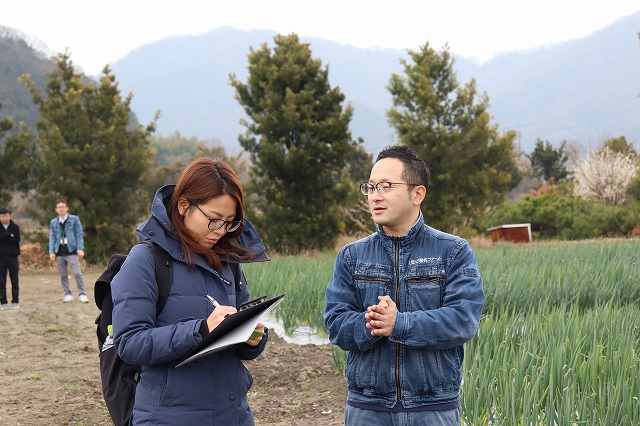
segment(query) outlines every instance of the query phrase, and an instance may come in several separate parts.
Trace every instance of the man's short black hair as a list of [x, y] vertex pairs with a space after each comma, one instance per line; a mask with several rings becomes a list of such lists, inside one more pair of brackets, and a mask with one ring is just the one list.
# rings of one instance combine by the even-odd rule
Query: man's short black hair
[[408, 183], [418, 184], [424, 186], [428, 189], [430, 182], [430, 171], [426, 163], [417, 153], [414, 149], [406, 145], [392, 145], [384, 148], [378, 155], [376, 161], [386, 158], [394, 158], [399, 160], [403, 163], [404, 167], [402, 178]]
[[0, 207], [0, 214], [8, 214], [12, 213], [8, 209], [4, 207]]

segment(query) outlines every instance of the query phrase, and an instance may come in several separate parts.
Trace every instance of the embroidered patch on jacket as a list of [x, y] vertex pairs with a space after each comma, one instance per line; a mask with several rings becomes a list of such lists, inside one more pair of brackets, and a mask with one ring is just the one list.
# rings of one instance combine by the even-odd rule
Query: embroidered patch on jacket
[[441, 262], [441, 258], [439, 257], [432, 257], [428, 258], [424, 258], [414, 259], [409, 261], [409, 265], [415, 265], [433, 263]]

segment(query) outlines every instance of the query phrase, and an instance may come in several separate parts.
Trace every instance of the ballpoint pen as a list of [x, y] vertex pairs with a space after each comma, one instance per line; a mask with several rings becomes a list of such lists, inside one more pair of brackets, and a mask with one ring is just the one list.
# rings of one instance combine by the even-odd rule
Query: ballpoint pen
[[[208, 295], [204, 295], [205, 299], [211, 303], [214, 307], [215, 310], [215, 308], [220, 306], [219, 302], [217, 302], [217, 300], [211, 296], [207, 294]], [[227, 314], [223, 317], [226, 319], [229, 315], [230, 314]]]
[[205, 299], [211, 303], [214, 307], [219, 307], [220, 305], [217, 301], [216, 299], [211, 296], [207, 294], [208, 295], [204, 295]]

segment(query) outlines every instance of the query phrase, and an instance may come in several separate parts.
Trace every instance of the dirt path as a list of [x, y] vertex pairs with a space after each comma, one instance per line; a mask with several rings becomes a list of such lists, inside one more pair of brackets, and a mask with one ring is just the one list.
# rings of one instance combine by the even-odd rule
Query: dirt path
[[[62, 290], [56, 272], [37, 274], [25, 272], [21, 274], [20, 309], [0, 311], [0, 425], [33, 425], [70, 426], [112, 425], [101, 395], [98, 355], [94, 321], [98, 311], [93, 301], [93, 285], [98, 273], [84, 273], [90, 303], [62, 303]], [[249, 396], [258, 426], [335, 426], [342, 425], [346, 386], [343, 377], [335, 374], [330, 367], [331, 350], [329, 345], [322, 346], [290, 344], [273, 335], [263, 356], [246, 364], [254, 376], [254, 384]], [[72, 289], [76, 288], [72, 278]]]

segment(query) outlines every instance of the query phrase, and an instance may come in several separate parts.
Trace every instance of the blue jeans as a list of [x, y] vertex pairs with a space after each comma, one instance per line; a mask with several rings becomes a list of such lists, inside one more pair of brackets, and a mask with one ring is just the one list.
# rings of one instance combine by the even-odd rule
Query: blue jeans
[[461, 408], [447, 411], [430, 411], [408, 412], [394, 413], [366, 410], [346, 405], [345, 412], [345, 426], [365, 426], [369, 425], [384, 426], [460, 426]]

